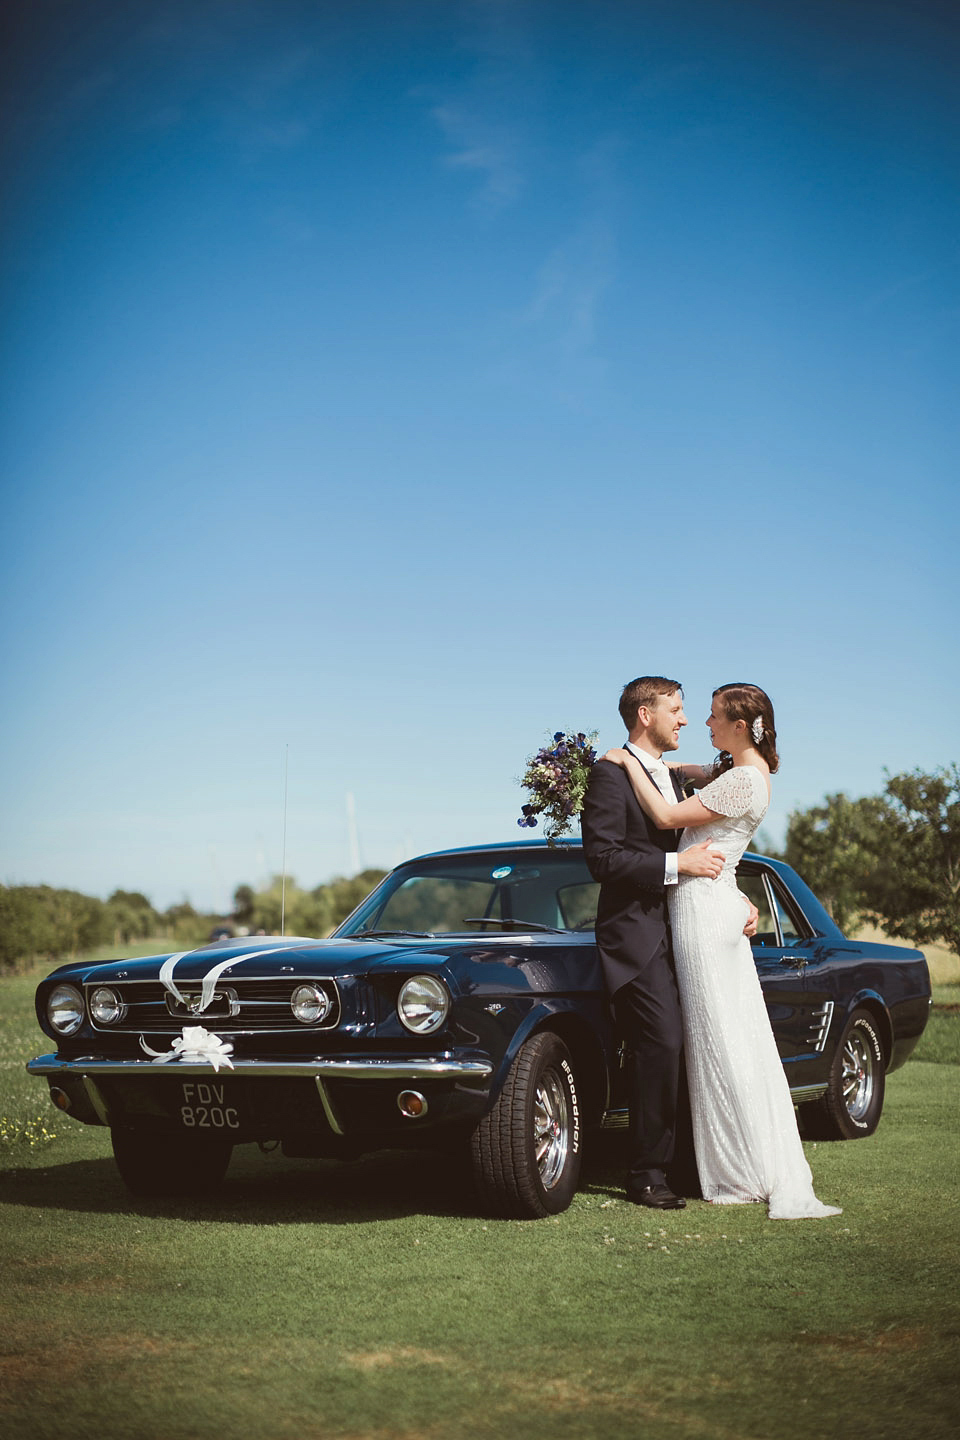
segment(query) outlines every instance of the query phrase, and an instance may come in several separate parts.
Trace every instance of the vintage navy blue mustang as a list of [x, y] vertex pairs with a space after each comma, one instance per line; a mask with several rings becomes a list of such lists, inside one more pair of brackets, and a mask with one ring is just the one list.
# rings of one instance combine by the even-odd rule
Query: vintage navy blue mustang
[[[602, 988], [593, 932], [598, 891], [575, 840], [552, 846], [538, 841], [445, 851], [414, 859], [396, 868], [328, 939], [261, 937], [224, 941], [182, 954], [59, 967], [37, 989], [37, 1015], [58, 1051], [30, 1061], [27, 1070], [48, 1080], [54, 1104], [83, 1123], [110, 1126], [116, 1163], [128, 1187], [137, 1194], [188, 1193], [221, 1181], [235, 1143], [279, 1141], [289, 1156], [350, 1156], [387, 1147], [458, 1145], [468, 1150], [481, 1203], [491, 1213], [531, 1218], [566, 1208], [577, 1186], [585, 1133], [626, 1123], [619, 1054]], [[739, 883], [761, 912], [754, 953], [777, 1041], [805, 1134], [831, 1139], [870, 1135], [881, 1117], [885, 1074], [906, 1062], [927, 1022], [931, 992], [926, 961], [918, 950], [848, 941], [800, 878], [782, 863], [747, 853], [738, 868]]]

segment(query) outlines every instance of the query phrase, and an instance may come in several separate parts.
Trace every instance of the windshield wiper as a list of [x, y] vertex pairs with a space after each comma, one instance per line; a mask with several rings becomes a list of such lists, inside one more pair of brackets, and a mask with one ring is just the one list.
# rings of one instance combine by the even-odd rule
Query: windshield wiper
[[400, 929], [376, 929], [372, 928], [354, 932], [350, 935], [342, 938], [376, 938], [397, 937], [420, 938], [437, 938], [432, 932], [422, 932]]
[[462, 923], [469, 924], [489, 924], [512, 928], [548, 933], [562, 934], [569, 933], [565, 930], [536, 922], [510, 918], [488, 917], [463, 917]]

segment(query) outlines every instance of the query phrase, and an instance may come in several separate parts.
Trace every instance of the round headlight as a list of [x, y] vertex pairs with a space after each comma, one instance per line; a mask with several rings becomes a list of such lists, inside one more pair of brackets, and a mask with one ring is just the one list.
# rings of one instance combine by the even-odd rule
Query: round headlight
[[417, 975], [405, 981], [400, 990], [397, 1005], [398, 1015], [403, 1025], [414, 1033], [427, 1034], [437, 1030], [445, 1021], [450, 1006], [450, 995], [443, 982], [430, 975]]
[[62, 983], [54, 988], [47, 999], [47, 1018], [53, 1029], [63, 1036], [72, 1034], [80, 1028], [84, 1019], [84, 1009], [82, 995], [76, 987]]
[[110, 988], [101, 987], [93, 991], [89, 1003], [91, 1016], [98, 1025], [110, 1025], [114, 1023], [120, 1018], [123, 1008], [117, 994]]
[[332, 1002], [328, 994], [316, 984], [302, 984], [295, 989], [291, 997], [291, 1007], [294, 1015], [302, 1024], [314, 1024], [324, 1020], [332, 1008]]

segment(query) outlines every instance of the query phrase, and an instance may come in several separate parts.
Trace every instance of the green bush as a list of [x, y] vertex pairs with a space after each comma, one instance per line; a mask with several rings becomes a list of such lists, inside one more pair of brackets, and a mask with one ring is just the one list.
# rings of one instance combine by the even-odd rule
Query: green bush
[[91, 949], [111, 938], [111, 920], [107, 905], [100, 900], [74, 891], [42, 885], [32, 886], [0, 887], [0, 969], [12, 970], [33, 958], [72, 954]]

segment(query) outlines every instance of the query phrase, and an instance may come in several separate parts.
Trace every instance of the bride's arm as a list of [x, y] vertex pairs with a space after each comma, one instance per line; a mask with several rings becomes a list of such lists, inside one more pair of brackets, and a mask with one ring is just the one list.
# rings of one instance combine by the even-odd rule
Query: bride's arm
[[712, 779], [712, 768], [678, 761], [668, 761], [667, 764], [670, 769], [680, 773], [681, 783], [685, 784], [689, 782], [697, 789], [701, 788]]
[[631, 785], [638, 802], [659, 829], [674, 829], [705, 824], [720, 817], [718, 813], [710, 810], [696, 797], [671, 805], [666, 801], [650, 778], [642, 773], [643, 768], [638, 760], [626, 750], [613, 750], [606, 753], [601, 759], [625, 768]]

